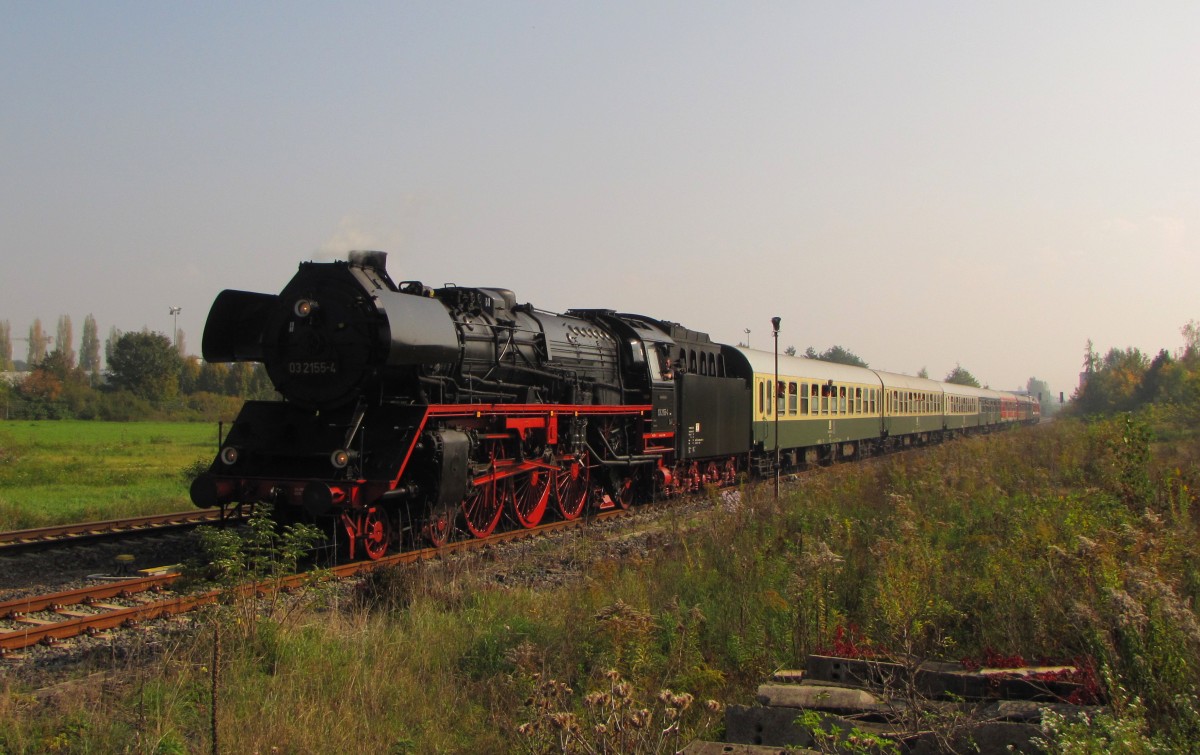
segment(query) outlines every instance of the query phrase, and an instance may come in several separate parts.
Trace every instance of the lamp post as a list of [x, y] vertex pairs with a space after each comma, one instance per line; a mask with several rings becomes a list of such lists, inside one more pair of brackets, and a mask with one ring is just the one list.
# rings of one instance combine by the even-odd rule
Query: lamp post
[[778, 343], [779, 330], [781, 322], [781, 318], [777, 316], [771, 319], [774, 343], [774, 390], [775, 396], [773, 397], [775, 454], [774, 467], [774, 496], [778, 500], [780, 489], [780, 453], [779, 422], [780, 404], [779, 367], [778, 358], [779, 354]]
[[177, 351], [179, 346], [178, 339], [178, 331], [177, 322], [178, 316], [183, 308], [174, 306], [169, 306], [169, 313], [174, 319], [173, 344]]

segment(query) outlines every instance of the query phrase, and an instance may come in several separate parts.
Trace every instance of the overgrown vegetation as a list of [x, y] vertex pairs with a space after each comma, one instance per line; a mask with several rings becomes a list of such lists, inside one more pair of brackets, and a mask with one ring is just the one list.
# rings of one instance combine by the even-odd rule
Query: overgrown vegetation
[[[286, 614], [243, 615], [241, 628], [222, 637], [219, 735], [225, 751], [524, 752], [670, 752], [696, 735], [721, 736], [716, 703], [750, 702], [755, 688], [772, 670], [799, 664], [808, 652], [855, 647], [932, 658], [1020, 656], [1032, 662], [1091, 658], [1113, 707], [1090, 726], [1058, 722], [1059, 743], [1104, 742], [1117, 735], [1148, 750], [1187, 751], [1199, 738], [1200, 629], [1194, 608], [1200, 593], [1200, 549], [1194, 510], [1200, 440], [1168, 414], [1160, 411], [1093, 422], [1064, 421], [807, 474], [778, 501], [754, 488], [715, 493], [712, 514], [676, 519], [631, 554], [617, 558], [590, 534], [539, 544], [498, 580], [491, 564], [460, 560], [390, 570], [365, 581], [352, 598], [338, 592], [313, 593]], [[209, 751], [213, 634], [202, 631], [167, 648], [150, 672], [107, 661], [108, 681], [47, 706], [10, 685], [1, 708], [0, 743], [7, 751]], [[545, 579], [564, 570], [578, 578]]]

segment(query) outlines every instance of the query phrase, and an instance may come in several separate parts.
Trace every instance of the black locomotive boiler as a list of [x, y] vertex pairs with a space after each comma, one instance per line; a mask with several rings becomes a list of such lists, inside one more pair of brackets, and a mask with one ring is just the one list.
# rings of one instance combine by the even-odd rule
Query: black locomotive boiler
[[509, 289], [394, 283], [386, 272], [384, 252], [357, 252], [345, 262], [304, 263], [279, 295], [226, 290], [213, 303], [203, 335], [202, 356], [210, 362], [261, 361], [282, 400], [247, 402], [227, 434], [209, 471], [195, 479], [190, 494], [197, 507], [271, 503], [278, 518], [324, 522], [346, 543], [347, 558], [379, 558], [389, 550], [422, 540], [439, 546], [458, 534], [488, 537], [506, 515], [513, 526], [534, 527], [550, 511], [570, 520], [587, 510], [629, 506], [635, 497], [662, 495], [735, 480], [751, 460], [751, 373], [738, 349], [713, 343], [707, 335], [652, 318], [593, 309], [554, 314], [520, 303]]

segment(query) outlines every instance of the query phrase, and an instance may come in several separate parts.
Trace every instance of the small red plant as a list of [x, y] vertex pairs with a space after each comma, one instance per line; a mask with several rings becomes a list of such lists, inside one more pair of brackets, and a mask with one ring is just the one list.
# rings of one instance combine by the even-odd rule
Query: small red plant
[[851, 624], [847, 627], [839, 624], [835, 629], [832, 646], [819, 649], [819, 654], [855, 659], [873, 659], [888, 655], [885, 648], [874, 646], [855, 624]]

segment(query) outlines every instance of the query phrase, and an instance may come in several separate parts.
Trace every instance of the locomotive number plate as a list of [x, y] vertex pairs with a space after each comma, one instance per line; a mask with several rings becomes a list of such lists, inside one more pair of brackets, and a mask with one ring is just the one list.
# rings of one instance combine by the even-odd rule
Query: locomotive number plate
[[295, 361], [288, 363], [288, 370], [290, 374], [308, 375], [329, 374], [337, 373], [337, 363], [330, 361]]

